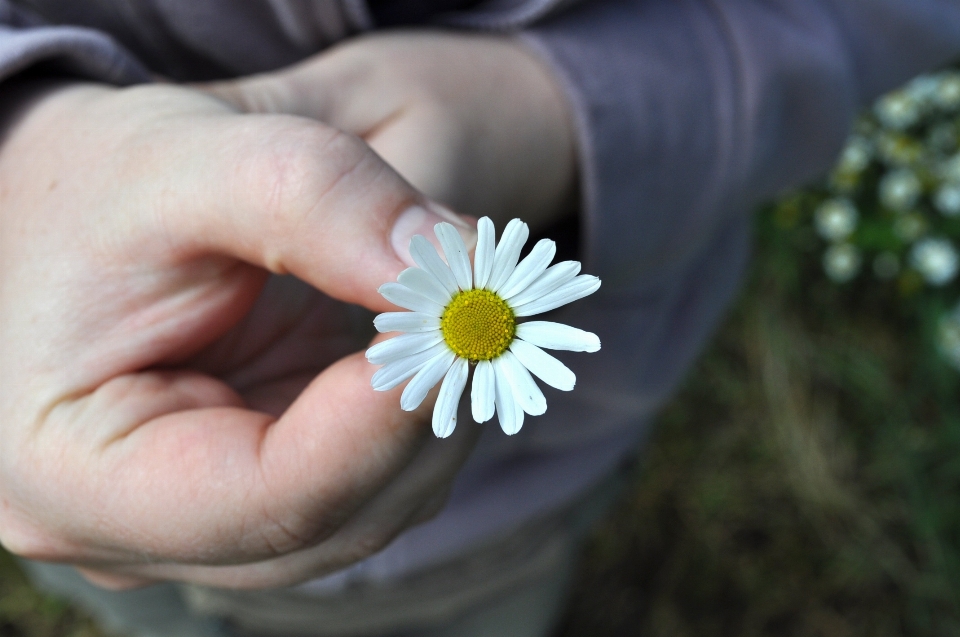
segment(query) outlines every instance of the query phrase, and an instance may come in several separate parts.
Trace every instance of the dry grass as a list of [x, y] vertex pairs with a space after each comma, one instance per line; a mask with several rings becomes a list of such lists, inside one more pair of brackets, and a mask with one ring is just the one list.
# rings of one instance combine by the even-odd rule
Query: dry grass
[[780, 635], [813, 636], [960, 635], [958, 596], [958, 461], [957, 374], [945, 367], [925, 345], [922, 306], [903, 313], [904, 301], [875, 288], [837, 289], [822, 281], [802, 231], [778, 228], [771, 217], [761, 218], [761, 247], [748, 290], [680, 393], [661, 417], [660, 429], [641, 458], [630, 494], [594, 533], [562, 637]]

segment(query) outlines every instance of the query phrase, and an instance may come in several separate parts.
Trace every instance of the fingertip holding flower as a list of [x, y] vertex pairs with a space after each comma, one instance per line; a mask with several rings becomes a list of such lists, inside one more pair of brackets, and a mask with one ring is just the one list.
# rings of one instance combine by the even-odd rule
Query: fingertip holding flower
[[[470, 367], [474, 368], [471, 395], [471, 414], [476, 423], [488, 422], [496, 413], [503, 431], [510, 436], [521, 430], [525, 414], [542, 415], [547, 409], [546, 400], [533, 377], [563, 392], [573, 390], [576, 380], [572, 371], [541, 348], [581, 352], [597, 352], [601, 342], [595, 334], [555, 322], [531, 321], [520, 323], [517, 319], [547, 312], [594, 293], [601, 286], [598, 277], [580, 274], [580, 262], [570, 261], [550, 265], [557, 249], [553, 241], [542, 239], [521, 262], [519, 256], [529, 236], [529, 227], [517, 218], [509, 222], [497, 244], [492, 220], [481, 217], [473, 236], [446, 222], [436, 223], [433, 229], [445, 259], [423, 235], [414, 235], [409, 243], [409, 260], [417, 265], [402, 272], [396, 283], [385, 283], [378, 291], [388, 300], [410, 312], [388, 312], [375, 317], [374, 323], [379, 332], [395, 331], [402, 334], [371, 347], [365, 355], [371, 363], [381, 365], [370, 383], [376, 391], [387, 391], [410, 379], [401, 396], [401, 409], [414, 411], [437, 383], [442, 383], [431, 423], [437, 438], [449, 437], [455, 429], [460, 398], [467, 385]], [[422, 225], [426, 214], [416, 210], [398, 223], [394, 238]], [[470, 263], [471, 246], [463, 239], [476, 237], [474, 260]]]
[[459, 236], [467, 254], [476, 245], [478, 231], [471, 224], [448, 209], [435, 203], [430, 202], [423, 204], [416, 204], [403, 211], [395, 220], [390, 235], [390, 242], [398, 258], [409, 266], [419, 265], [412, 253], [411, 239], [416, 236], [420, 236], [431, 243], [446, 250], [439, 235], [434, 236], [436, 229], [443, 225]]

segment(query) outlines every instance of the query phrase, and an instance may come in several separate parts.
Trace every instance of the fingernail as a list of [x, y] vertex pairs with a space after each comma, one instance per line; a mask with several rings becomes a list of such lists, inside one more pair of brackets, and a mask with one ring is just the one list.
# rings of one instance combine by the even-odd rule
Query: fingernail
[[391, 244], [397, 255], [403, 262], [410, 266], [416, 265], [409, 252], [410, 243], [413, 237], [418, 234], [422, 235], [430, 241], [440, 252], [440, 245], [435, 235], [434, 227], [437, 223], [444, 222], [450, 223], [457, 229], [469, 251], [473, 250], [477, 241], [477, 229], [455, 213], [444, 207], [433, 203], [428, 204], [412, 206], [399, 215], [391, 232]]

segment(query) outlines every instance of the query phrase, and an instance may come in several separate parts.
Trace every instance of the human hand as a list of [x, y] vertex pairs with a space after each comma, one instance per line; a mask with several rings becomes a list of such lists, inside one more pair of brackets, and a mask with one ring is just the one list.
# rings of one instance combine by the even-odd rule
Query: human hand
[[96, 582], [117, 587], [152, 579], [177, 579], [218, 586], [259, 587], [293, 583], [343, 566], [377, 551], [401, 530], [435, 511], [472, 444], [470, 431], [447, 446], [429, 436], [430, 405], [410, 414], [397, 409], [398, 393], [379, 394], [369, 389], [373, 369], [356, 350], [342, 300], [378, 311], [393, 309], [375, 291], [401, 271], [408, 238], [436, 222], [423, 198], [356, 138], [299, 117], [237, 114], [220, 101], [188, 89], [166, 86], [113, 89], [91, 85], [36, 85], [5, 85], [0, 115], [0, 338], [0, 542], [23, 557], [77, 564]]
[[574, 136], [565, 98], [548, 69], [517, 42], [500, 36], [409, 31], [371, 35], [353, 39], [290, 69], [202, 87], [248, 112], [295, 114], [316, 119], [361, 137], [416, 188], [454, 209], [477, 216], [491, 216], [500, 226], [513, 217], [522, 217], [535, 231], [573, 209], [577, 178]]

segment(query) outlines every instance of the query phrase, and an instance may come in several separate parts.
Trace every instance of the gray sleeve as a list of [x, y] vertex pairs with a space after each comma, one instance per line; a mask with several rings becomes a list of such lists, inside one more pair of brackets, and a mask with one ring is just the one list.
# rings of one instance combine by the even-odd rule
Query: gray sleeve
[[82, 77], [115, 84], [126, 85], [150, 80], [150, 74], [134, 57], [108, 35], [92, 29], [72, 26], [50, 26], [31, 13], [16, 7], [6, 0], [0, 0], [0, 81], [32, 67], [42, 65], [45, 71]]
[[553, 66], [566, 85], [579, 130], [585, 216], [584, 255], [591, 270], [603, 277], [606, 290], [639, 290], [671, 277], [695, 260], [731, 215], [743, 215], [757, 202], [824, 172], [837, 152], [855, 114], [881, 92], [960, 54], [960, 4], [954, 0], [606, 0], [587, 3], [528, 29], [523, 38]]
[[954, 0], [602, 0], [583, 3], [525, 28], [520, 37], [553, 68], [566, 89], [578, 132], [582, 189], [581, 254], [587, 272], [601, 276], [604, 286], [592, 297], [557, 311], [556, 319], [599, 334], [604, 346], [600, 352], [575, 358], [557, 355], [577, 373], [577, 391], [551, 394], [547, 417], [533, 420], [511, 443], [540, 449], [573, 446], [593, 438], [643, 431], [651, 415], [671, 395], [736, 294], [749, 252], [749, 212], [761, 201], [826, 171], [840, 148], [855, 115], [881, 93], [960, 54], [960, 4]]

